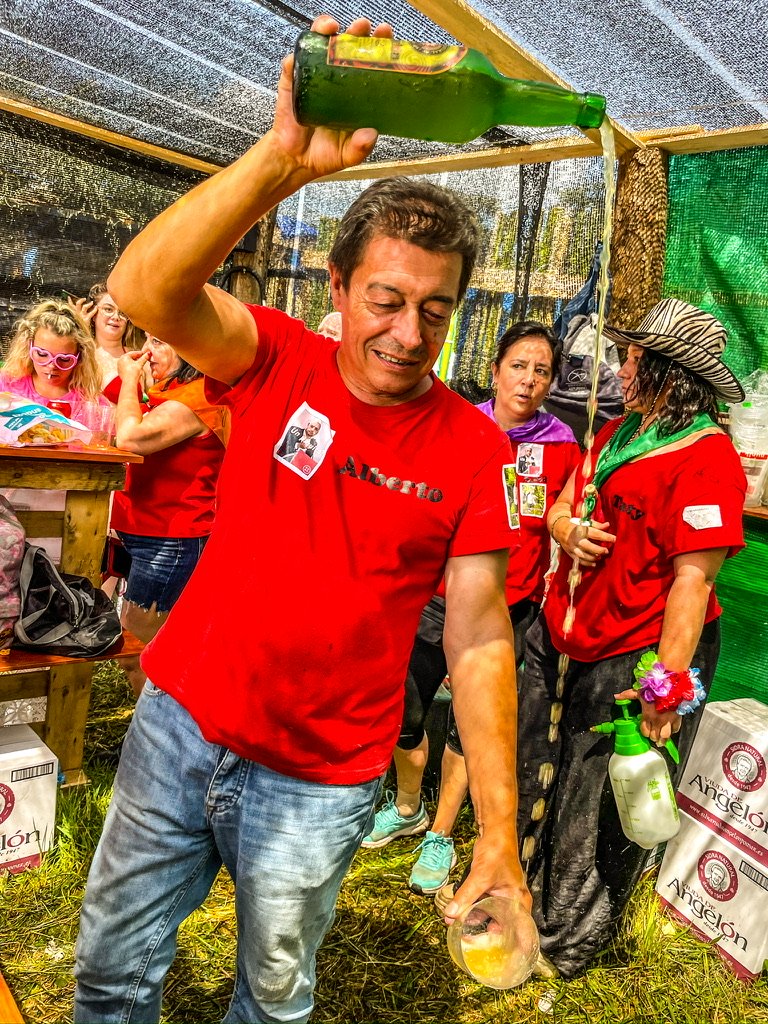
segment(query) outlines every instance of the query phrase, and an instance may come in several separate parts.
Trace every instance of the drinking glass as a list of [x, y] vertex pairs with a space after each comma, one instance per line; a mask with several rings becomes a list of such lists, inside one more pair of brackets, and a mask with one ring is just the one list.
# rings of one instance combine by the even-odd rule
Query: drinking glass
[[113, 405], [102, 405], [91, 402], [85, 402], [78, 405], [73, 411], [73, 418], [91, 431], [90, 447], [101, 448], [109, 448], [112, 444], [115, 433], [115, 410]]
[[486, 897], [473, 905], [453, 922], [448, 930], [447, 941], [450, 954], [459, 967], [481, 984], [496, 989], [508, 989], [520, 985], [529, 978], [539, 953], [538, 931], [532, 917], [519, 901], [500, 897]]

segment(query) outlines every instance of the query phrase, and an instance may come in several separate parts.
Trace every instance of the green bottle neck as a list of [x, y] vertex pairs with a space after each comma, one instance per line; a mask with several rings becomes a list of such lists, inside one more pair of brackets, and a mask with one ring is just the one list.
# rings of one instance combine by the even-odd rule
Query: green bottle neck
[[575, 126], [581, 128], [598, 128], [604, 119], [606, 110], [605, 97], [591, 93], [580, 93], [546, 83], [530, 82], [500, 76], [499, 99], [495, 108], [497, 123], [522, 126], [541, 127]]

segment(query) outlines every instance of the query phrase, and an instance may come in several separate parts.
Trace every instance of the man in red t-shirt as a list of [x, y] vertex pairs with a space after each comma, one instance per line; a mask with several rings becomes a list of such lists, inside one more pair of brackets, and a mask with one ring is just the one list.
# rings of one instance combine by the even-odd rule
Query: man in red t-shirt
[[[149, 677], [124, 743], [113, 799], [88, 882], [77, 949], [76, 1021], [157, 1021], [163, 981], [174, 955], [176, 929], [205, 896], [222, 862], [235, 880], [239, 937], [237, 982], [227, 1020], [306, 1021], [311, 1011], [316, 951], [332, 919], [339, 886], [367, 826], [400, 727], [405, 671], [419, 615], [444, 574], [447, 606], [444, 641], [481, 834], [476, 843], [472, 871], [445, 915], [451, 920], [486, 892], [530, 901], [517, 852], [515, 754], [516, 691], [513, 640], [503, 589], [510, 540], [504, 481], [511, 454], [508, 439], [493, 422], [446, 389], [431, 372], [476, 259], [480, 229], [458, 198], [428, 183], [399, 179], [378, 182], [359, 197], [343, 220], [329, 260], [332, 296], [343, 320], [342, 342], [332, 343], [281, 312], [244, 305], [205, 282], [255, 220], [304, 184], [362, 160], [375, 145], [375, 132], [303, 128], [292, 117], [290, 59], [281, 78], [274, 126], [253, 149], [155, 219], [127, 249], [110, 280], [110, 290], [132, 318], [171, 343], [208, 377], [208, 395], [232, 409], [231, 438], [219, 480], [217, 517], [211, 539], [186, 590], [141, 662]], [[295, 438], [311, 435], [315, 445], [300, 466], [288, 454]], [[333, 33], [337, 23], [323, 16], [314, 29]], [[360, 18], [350, 30], [368, 35], [371, 24]]]

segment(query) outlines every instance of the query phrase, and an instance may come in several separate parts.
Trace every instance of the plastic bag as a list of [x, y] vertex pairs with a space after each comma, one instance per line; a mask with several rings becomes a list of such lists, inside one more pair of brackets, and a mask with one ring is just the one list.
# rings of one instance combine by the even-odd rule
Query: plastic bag
[[0, 648], [9, 647], [12, 639], [14, 626], [19, 616], [21, 601], [19, 579], [21, 566], [25, 549], [25, 532], [9, 502], [0, 495]]
[[23, 397], [4, 392], [0, 396], [0, 443], [15, 446], [41, 446], [62, 445], [77, 440], [87, 445], [91, 438], [91, 431], [81, 423], [67, 418], [60, 413], [43, 405], [34, 403]]
[[27, 544], [20, 573], [21, 611], [14, 628], [16, 646], [50, 654], [73, 657], [91, 657], [103, 654], [122, 636], [122, 629], [116, 609], [108, 597], [85, 577], [59, 572], [44, 549]]
[[[579, 441], [583, 438], [588, 422], [587, 404], [591, 393], [593, 366], [593, 352], [597, 323], [597, 313], [586, 315], [576, 315], [571, 318], [564, 343], [560, 370], [550, 386], [550, 393], [546, 403], [546, 409], [571, 426]], [[624, 410], [621, 382], [617, 375], [621, 367], [616, 344], [605, 338], [604, 359], [598, 364], [597, 411], [595, 417], [596, 428], [622, 414]]]

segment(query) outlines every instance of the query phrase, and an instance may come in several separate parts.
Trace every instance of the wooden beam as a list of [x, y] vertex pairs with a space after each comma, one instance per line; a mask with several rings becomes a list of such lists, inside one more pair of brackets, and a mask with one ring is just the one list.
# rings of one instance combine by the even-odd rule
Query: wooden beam
[[[448, 153], [442, 156], [399, 162], [370, 162], [317, 180], [368, 180], [396, 174], [418, 175], [492, 167], [512, 166], [531, 163], [544, 163], [602, 155], [597, 132], [584, 133], [595, 138], [588, 141], [580, 136], [554, 139], [523, 146], [481, 150], [471, 153]], [[0, 109], [159, 160], [208, 174], [215, 174], [223, 165], [204, 161], [33, 106], [0, 94]], [[645, 145], [657, 146], [670, 153], [693, 153], [768, 145], [768, 123], [708, 132], [698, 126], [656, 129], [637, 133], [633, 138], [641, 149]], [[414, 5], [429, 6], [433, 0], [408, 0]], [[617, 155], [627, 150], [617, 135]], [[556, 76], [549, 73], [545, 79], [560, 84]], [[448, 8], [457, 4], [457, 0], [445, 0]], [[514, 50], [519, 49], [510, 39], [509, 44]], [[535, 67], [544, 67], [530, 58]], [[456, 32], [444, 25], [447, 30], [458, 36]], [[536, 73], [530, 66], [527, 74]]]
[[476, 151], [469, 153], [464, 152], [407, 161], [368, 162], [319, 179], [319, 181], [346, 180], [366, 180], [400, 174], [412, 176], [526, 164], [547, 163], [565, 159], [599, 156], [602, 152], [600, 145], [582, 137], [556, 139], [524, 146], [514, 146]]
[[768, 123], [762, 123], [757, 125], [736, 127], [714, 131], [706, 131], [702, 129], [681, 133], [677, 131], [664, 137], [657, 137], [652, 144], [671, 154], [691, 154], [768, 145]]
[[[476, 11], [464, 0], [407, 0], [411, 6], [448, 32], [463, 44], [481, 51], [500, 72], [511, 77], [555, 84], [570, 89], [574, 88], [558, 76], [495, 25]], [[642, 142], [626, 128], [611, 119], [616, 139], [616, 148], [619, 156], [624, 152], [642, 148]], [[590, 129], [583, 132], [592, 141], [599, 141], [599, 131]]]
[[0, 93], [0, 109], [15, 114], [31, 119], [83, 136], [146, 156], [207, 174], [212, 174], [221, 169], [223, 165], [205, 161], [102, 128], [19, 101]]
[[[516, 146], [403, 161], [369, 162], [318, 180], [366, 180], [400, 174], [410, 176], [537, 163], [549, 163], [561, 160], [600, 156], [602, 152], [600, 145], [579, 137], [553, 139], [525, 146]], [[638, 139], [646, 146], [659, 148], [669, 153], [691, 153], [768, 145], [768, 123], [754, 126], [716, 131], [706, 131], [698, 126], [658, 129], [638, 133]]]

